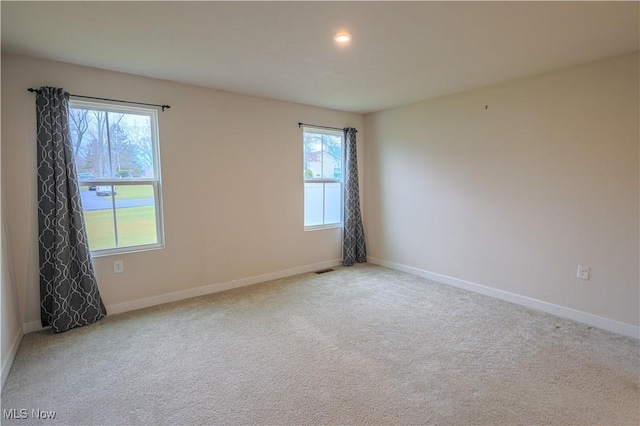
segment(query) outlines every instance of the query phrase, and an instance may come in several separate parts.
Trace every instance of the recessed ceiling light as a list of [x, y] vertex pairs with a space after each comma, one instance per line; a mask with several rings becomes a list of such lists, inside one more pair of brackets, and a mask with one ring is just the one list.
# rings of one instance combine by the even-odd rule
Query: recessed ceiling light
[[334, 40], [338, 43], [342, 43], [340, 44], [348, 43], [350, 40], [351, 42], [351, 36], [349, 33], [345, 32], [340, 32], [336, 34], [335, 33]]

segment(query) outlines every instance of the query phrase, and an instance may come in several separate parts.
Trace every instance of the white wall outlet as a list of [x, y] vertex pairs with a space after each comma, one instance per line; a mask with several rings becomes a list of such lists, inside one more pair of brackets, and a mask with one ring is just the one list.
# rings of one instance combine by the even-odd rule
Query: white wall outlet
[[588, 280], [589, 278], [590, 267], [588, 266], [578, 265], [577, 274], [577, 278], [585, 280]]
[[118, 274], [124, 272], [124, 264], [122, 260], [118, 260], [113, 262], [113, 267], [114, 273]]

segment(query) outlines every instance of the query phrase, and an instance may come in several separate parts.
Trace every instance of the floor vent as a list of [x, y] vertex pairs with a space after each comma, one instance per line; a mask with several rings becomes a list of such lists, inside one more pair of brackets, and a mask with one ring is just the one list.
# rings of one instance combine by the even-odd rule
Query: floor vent
[[316, 271], [314, 272], [317, 274], [321, 274], [334, 271], [334, 269], [330, 268], [326, 268], [328, 269], [324, 269]]

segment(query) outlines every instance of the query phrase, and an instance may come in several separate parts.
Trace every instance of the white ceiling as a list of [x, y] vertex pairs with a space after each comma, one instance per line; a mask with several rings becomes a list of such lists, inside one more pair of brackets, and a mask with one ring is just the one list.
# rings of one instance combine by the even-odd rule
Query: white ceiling
[[[639, 2], [12, 2], [2, 1], [2, 51], [56, 60], [242, 93], [361, 113], [376, 111], [563, 67], [639, 50]], [[340, 29], [353, 33], [353, 42], [343, 49], [336, 46], [331, 37]]]

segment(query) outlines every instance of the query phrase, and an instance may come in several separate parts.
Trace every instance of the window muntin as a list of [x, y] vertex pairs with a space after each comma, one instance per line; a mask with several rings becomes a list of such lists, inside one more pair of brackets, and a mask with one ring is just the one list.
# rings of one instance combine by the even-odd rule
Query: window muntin
[[303, 165], [304, 187], [304, 225], [306, 230], [319, 229], [333, 227], [338, 227], [342, 225], [342, 180], [344, 136], [343, 132], [331, 131], [309, 127], [303, 127], [303, 147], [304, 154]]
[[69, 123], [72, 139], [72, 143], [90, 249], [95, 256], [163, 247], [163, 237], [158, 135], [156, 110], [70, 100]]

